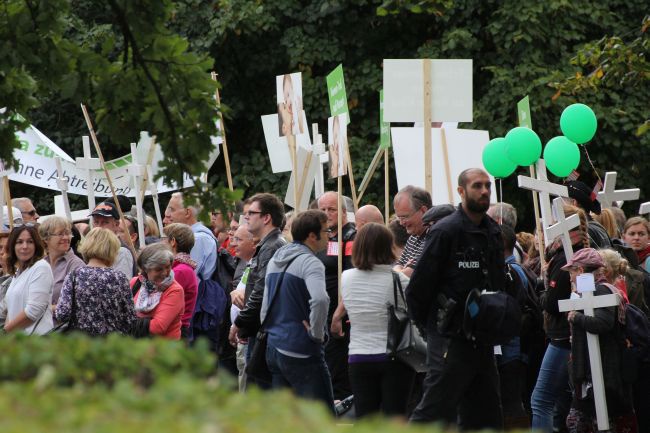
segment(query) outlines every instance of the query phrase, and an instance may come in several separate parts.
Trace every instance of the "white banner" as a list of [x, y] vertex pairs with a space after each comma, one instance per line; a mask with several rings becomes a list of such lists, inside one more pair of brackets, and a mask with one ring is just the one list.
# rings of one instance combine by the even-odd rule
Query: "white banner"
[[[59, 156], [62, 160], [63, 175], [68, 179], [68, 194], [87, 195], [87, 183], [85, 171], [77, 167], [74, 160], [34, 126], [30, 126], [24, 131], [16, 134], [21, 144], [20, 148], [14, 151], [14, 156], [19, 163], [18, 171], [10, 171], [9, 180], [58, 191], [57, 180], [57, 172], [54, 157]], [[132, 181], [128, 173], [128, 167], [132, 161], [131, 153], [122, 157], [105, 162], [117, 193], [132, 197], [136, 194]], [[110, 188], [103, 169], [95, 170], [93, 186], [96, 196], [101, 197], [111, 196]], [[138, 161], [147, 162], [153, 141], [147, 132], [142, 132], [136, 150], [138, 157]], [[206, 166], [206, 172], [220, 154], [219, 147], [222, 139], [221, 136], [211, 138], [215, 147]], [[156, 146], [151, 162], [154, 176], [158, 173], [160, 162], [164, 157], [160, 147]], [[159, 193], [178, 189], [176, 185], [165, 185], [161, 178], [157, 183]], [[187, 173], [184, 177], [183, 188], [191, 187], [193, 183]]]

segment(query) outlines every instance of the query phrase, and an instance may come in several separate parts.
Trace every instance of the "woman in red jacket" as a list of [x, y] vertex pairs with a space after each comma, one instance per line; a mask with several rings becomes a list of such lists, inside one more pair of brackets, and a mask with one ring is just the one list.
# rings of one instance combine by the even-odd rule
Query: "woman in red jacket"
[[149, 334], [177, 340], [181, 338], [181, 320], [185, 307], [184, 292], [180, 284], [174, 280], [174, 275], [172, 271], [174, 256], [168, 245], [161, 243], [156, 243], [145, 247], [141, 252], [138, 258], [137, 263], [142, 272], [131, 280], [132, 290], [138, 289], [134, 299], [136, 315], [141, 318], [149, 319], [148, 330]]

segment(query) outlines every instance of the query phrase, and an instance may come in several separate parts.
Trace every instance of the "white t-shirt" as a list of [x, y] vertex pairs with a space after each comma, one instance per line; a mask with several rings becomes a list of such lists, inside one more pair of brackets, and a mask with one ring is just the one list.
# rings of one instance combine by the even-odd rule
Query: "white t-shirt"
[[[349, 351], [349, 355], [359, 355], [382, 354], [386, 353], [388, 319], [387, 305], [394, 305], [394, 299], [392, 265], [377, 265], [370, 271], [360, 270], [355, 268], [344, 271], [342, 275], [342, 298], [349, 317], [351, 327]], [[398, 273], [403, 290], [408, 286], [409, 279], [401, 273]], [[398, 304], [403, 307], [403, 303], [398, 291]]]
[[[42, 259], [24, 271], [14, 276], [0, 308], [0, 317], [6, 317], [7, 322], [13, 320], [20, 312], [24, 311], [27, 317], [35, 323], [24, 329], [25, 334], [32, 334], [32, 329], [34, 335], [43, 335], [53, 328], [53, 319], [50, 307], [52, 298], [54, 279], [49, 263]], [[34, 326], [38, 323], [38, 327], [34, 331]]]

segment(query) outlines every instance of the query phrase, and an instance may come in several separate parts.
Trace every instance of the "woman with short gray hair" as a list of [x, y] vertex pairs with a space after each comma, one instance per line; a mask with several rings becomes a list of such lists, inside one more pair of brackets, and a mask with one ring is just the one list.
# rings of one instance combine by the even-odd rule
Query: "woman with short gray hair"
[[131, 282], [131, 288], [136, 293], [134, 298], [136, 315], [143, 319], [145, 334], [157, 335], [171, 339], [181, 339], [181, 317], [184, 311], [184, 296], [183, 289], [179, 283], [174, 280], [174, 274], [171, 268], [174, 256], [168, 245], [159, 243], [146, 246], [141, 252], [138, 258], [137, 263], [141, 271], [139, 276], [133, 278]]

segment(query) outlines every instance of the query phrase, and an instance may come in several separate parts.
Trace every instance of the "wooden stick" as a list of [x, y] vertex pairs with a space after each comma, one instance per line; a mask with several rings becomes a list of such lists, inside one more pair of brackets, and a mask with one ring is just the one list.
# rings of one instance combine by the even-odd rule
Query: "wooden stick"
[[343, 253], [342, 249], [343, 241], [343, 235], [342, 226], [343, 222], [342, 213], [342, 179], [340, 175], [337, 178], [337, 207], [338, 211], [337, 226], [338, 252], [337, 268], [338, 272], [338, 303], [340, 304], [342, 299], [341, 286], [341, 279], [343, 263]]
[[389, 215], [390, 213], [390, 206], [389, 201], [390, 203], [389, 184], [389, 150], [387, 146], [384, 150], [384, 167], [385, 189], [385, 216], [386, 226], [388, 226], [390, 221]]
[[357, 196], [357, 208], [369, 184], [372, 177], [378, 166], [382, 156], [384, 152], [383, 152], [381, 147], [379, 147], [376, 152], [366, 173], [361, 183], [359, 192]]
[[[533, 198], [534, 210], [538, 245], [541, 269], [543, 270], [545, 267], [545, 249], [544, 236], [541, 224], [540, 223], [540, 213], [538, 201], [538, 195], [537, 191], [532, 190]], [[529, 167], [529, 169], [531, 178], [536, 179], [536, 176], [534, 164]]]
[[[229, 156], [226, 138], [225, 127], [223, 116], [221, 109], [219, 109], [219, 114], [223, 144], [224, 161], [225, 161], [228, 186], [231, 191], [233, 191], [233, 184], [230, 165]], [[215, 96], [217, 104], [220, 108], [220, 96], [218, 87], [215, 92]], [[212, 72], [211, 76], [214, 81], [217, 81], [217, 74], [214, 72]], [[206, 175], [207, 178], [207, 172]]]
[[432, 196], [432, 151], [431, 128], [432, 119], [431, 104], [431, 59], [423, 59], [423, 81], [424, 129], [424, 140], [425, 188]]
[[448, 199], [450, 204], [454, 204], [453, 198], [452, 185], [451, 172], [448, 153], [447, 143], [446, 138], [446, 134], [444, 128], [440, 127], [443, 154], [445, 170], [446, 177], [447, 181], [447, 185]]
[[[355, 214], [358, 209], [358, 203], [353, 171], [350, 155], [349, 148], [349, 142], [347, 142], [345, 148], [346, 148], [347, 161], [348, 171], [348, 175], [350, 183], [352, 199]], [[347, 141], [347, 136], [345, 140]]]
[[13, 230], [14, 226], [14, 221], [12, 201], [9, 180], [8, 176], [3, 176], [2, 182], [3, 180], [5, 200], [7, 204], [7, 209], [8, 213], [9, 223], [10, 230]]
[[[120, 223], [124, 219], [124, 215], [117, 197], [110, 174], [106, 166], [105, 161], [94, 130], [92, 123], [85, 105], [81, 103], [81, 108], [89, 131], [99, 159], [111, 191], [120, 219]], [[126, 235], [127, 241], [128, 239], [127, 245], [133, 255], [134, 261], [137, 256], [131, 237]]]
[[298, 197], [301, 198], [303, 194], [307, 177], [311, 163], [313, 152], [314, 151], [310, 152], [309, 152], [306, 158], [305, 162], [303, 166], [303, 170], [299, 186], [298, 193]]
[[294, 180], [293, 188], [294, 192], [294, 210], [299, 211], [298, 188], [298, 177], [297, 168], [298, 170], [297, 152], [295, 136], [291, 135], [287, 135], [287, 141], [289, 146], [292, 163], [292, 172]]

